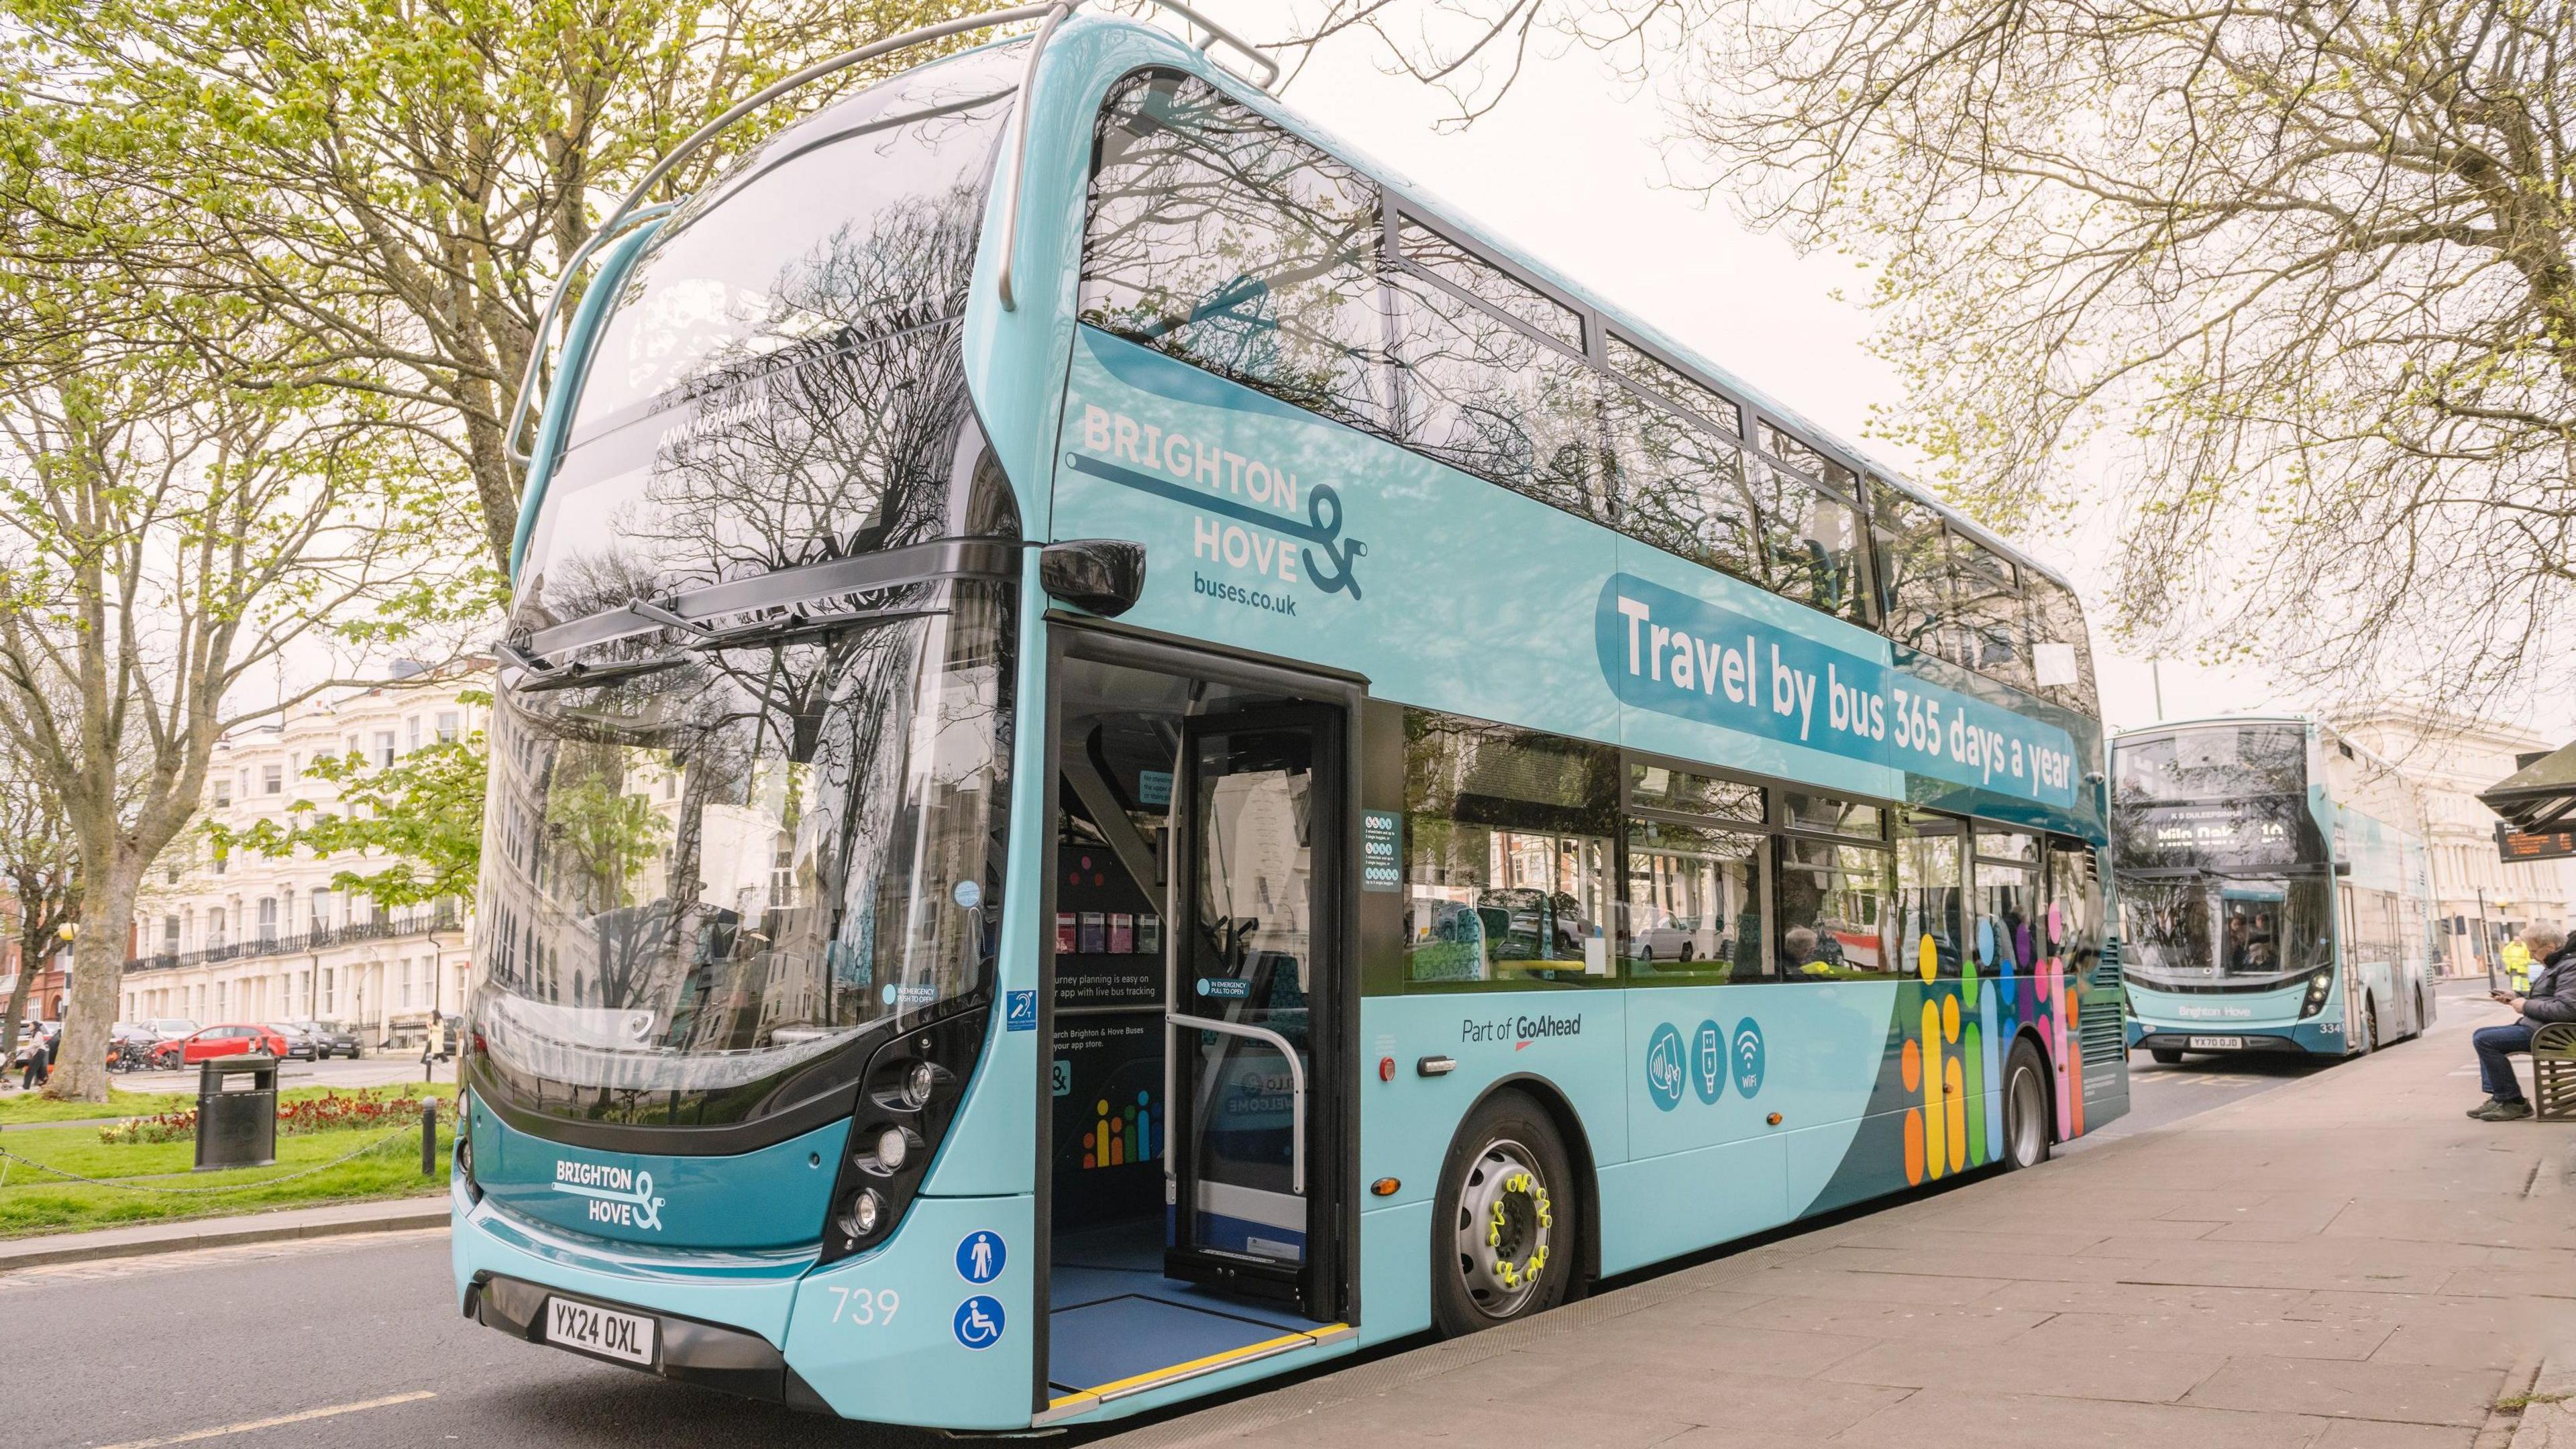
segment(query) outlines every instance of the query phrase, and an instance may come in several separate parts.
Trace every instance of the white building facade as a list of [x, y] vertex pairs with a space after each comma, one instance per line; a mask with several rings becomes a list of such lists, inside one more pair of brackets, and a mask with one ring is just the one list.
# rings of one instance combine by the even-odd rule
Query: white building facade
[[2518, 724], [2389, 704], [2360, 709], [2335, 721], [2348, 737], [2385, 757], [2418, 784], [2424, 801], [2442, 967], [2448, 974], [2482, 975], [2503, 944], [2528, 924], [2576, 922], [2576, 872], [2567, 861], [2505, 863], [2494, 835], [2500, 819], [2475, 797], [2516, 770], [2518, 757], [2555, 748], [2558, 743]]
[[[461, 1013], [468, 989], [470, 920], [461, 903], [451, 901], [390, 911], [331, 882], [343, 869], [367, 873], [382, 867], [363, 855], [270, 857], [238, 850], [220, 859], [193, 829], [165, 851], [138, 899], [135, 949], [125, 966], [120, 1017], [125, 1020], [185, 1018], [202, 1024], [315, 1020], [345, 1024], [369, 1049], [410, 1047], [424, 1036], [432, 1013]], [[311, 702], [274, 723], [239, 732], [217, 745], [201, 817], [240, 830], [266, 820], [289, 826], [294, 801], [335, 810], [336, 787], [304, 774], [318, 758], [356, 753], [378, 768], [428, 744], [464, 739], [487, 728], [487, 709], [461, 696], [489, 688], [489, 674], [401, 675], [385, 683]]]

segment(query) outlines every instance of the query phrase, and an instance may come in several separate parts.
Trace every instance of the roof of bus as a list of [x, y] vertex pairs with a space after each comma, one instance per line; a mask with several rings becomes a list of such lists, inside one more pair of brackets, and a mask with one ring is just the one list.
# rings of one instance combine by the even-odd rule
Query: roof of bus
[[2187, 729], [2242, 724], [2296, 724], [2315, 727], [2331, 735], [2339, 745], [2391, 772], [2402, 773], [2396, 762], [2351, 739], [2342, 731], [2315, 715], [2297, 712], [2248, 711], [2223, 713], [2185, 719], [2160, 721], [2155, 724], [2129, 727], [2112, 733], [2109, 742], [2115, 745], [2124, 740]]
[[2224, 712], [2196, 717], [2162, 720], [2151, 724], [2128, 727], [2114, 732], [2113, 739], [2149, 735], [2183, 729], [2251, 723], [2293, 723], [2305, 725], [2321, 723], [2314, 716], [2293, 712], [2246, 711], [2242, 712]]
[[2073, 592], [2068, 578], [1964, 516], [1880, 458], [1866, 452], [1626, 310], [1610, 304], [1582, 284], [1507, 240], [1502, 234], [1349, 141], [1156, 26], [1137, 20], [1085, 12], [1066, 22], [1067, 31], [1076, 25], [1119, 27], [1133, 31], [1149, 45], [1158, 45], [1169, 63], [1213, 79], [1235, 96], [1323, 145], [1331, 153], [1414, 202], [1473, 242], [1698, 372], [1811, 443], [1840, 454], [1843, 461], [1878, 478], [1933, 509], [1969, 537]]

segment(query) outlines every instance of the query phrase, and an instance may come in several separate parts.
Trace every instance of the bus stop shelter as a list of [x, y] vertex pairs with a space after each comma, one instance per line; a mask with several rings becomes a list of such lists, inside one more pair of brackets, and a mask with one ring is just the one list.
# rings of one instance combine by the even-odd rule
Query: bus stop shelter
[[2576, 857], [2576, 743], [2534, 759], [2505, 779], [2481, 792], [2478, 798], [2506, 822], [2498, 831], [2499, 848], [2506, 862]]

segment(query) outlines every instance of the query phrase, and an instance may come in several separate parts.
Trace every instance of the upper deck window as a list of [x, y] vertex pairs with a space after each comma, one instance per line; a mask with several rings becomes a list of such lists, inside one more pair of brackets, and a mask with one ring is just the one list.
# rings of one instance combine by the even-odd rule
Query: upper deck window
[[898, 331], [962, 313], [994, 148], [1011, 103], [1018, 57], [988, 53], [930, 66], [860, 95], [774, 137], [662, 227], [627, 276], [584, 378], [577, 431], [587, 437], [677, 389], [706, 390], [763, 370], [774, 354], [801, 346], [825, 348]]
[[1333, 419], [1385, 436], [1394, 432], [1377, 288], [1378, 192], [1364, 177], [1197, 79], [1164, 70], [1130, 76], [1113, 88], [1098, 119], [1080, 300], [1080, 320]]

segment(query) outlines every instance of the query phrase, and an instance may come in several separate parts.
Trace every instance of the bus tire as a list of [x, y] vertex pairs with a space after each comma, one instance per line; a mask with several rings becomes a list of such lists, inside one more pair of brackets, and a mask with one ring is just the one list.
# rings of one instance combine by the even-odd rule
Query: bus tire
[[2151, 1058], [2160, 1065], [2180, 1065], [2184, 1060], [2184, 1053], [2182, 1049], [2165, 1047], [2150, 1047], [2149, 1051]]
[[2365, 994], [2360, 1011], [2352, 1017], [2348, 1026], [2351, 1055], [2356, 1058], [2369, 1056], [2377, 1046], [2376, 1013], [2374, 1000]]
[[2006, 1060], [2003, 1081], [2003, 1137], [2002, 1170], [2008, 1172], [2038, 1165], [2049, 1160], [2052, 1151], [2051, 1102], [2053, 1095], [2044, 1057], [2028, 1037], [2017, 1038]]
[[1461, 1127], [1443, 1167], [1432, 1218], [1433, 1307], [1435, 1326], [1444, 1337], [1457, 1337], [1530, 1316], [1565, 1301], [1580, 1264], [1580, 1202], [1571, 1161], [1548, 1114], [1524, 1093], [1506, 1090], [1484, 1100]]

